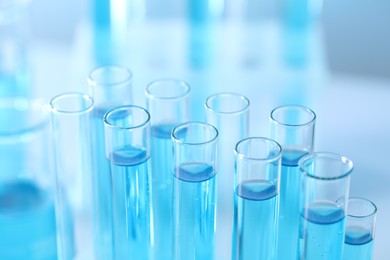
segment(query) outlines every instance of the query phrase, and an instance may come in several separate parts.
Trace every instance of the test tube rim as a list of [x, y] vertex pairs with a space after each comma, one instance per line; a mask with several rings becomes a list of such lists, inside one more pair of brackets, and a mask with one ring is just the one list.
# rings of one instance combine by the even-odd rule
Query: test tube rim
[[[306, 176], [314, 179], [326, 181], [332, 181], [344, 178], [351, 174], [353, 170], [354, 166], [352, 160], [351, 160], [345, 156], [336, 153], [330, 152], [314, 152], [304, 156], [299, 160], [298, 165], [299, 168], [302, 173]], [[319, 157], [325, 157], [337, 159], [348, 164], [348, 170], [344, 172], [345, 173], [334, 177], [323, 177], [317, 176], [306, 171], [303, 164], [307, 161], [312, 160]]]
[[[162, 79], [158, 79], [154, 80], [147, 85], [145, 90], [145, 94], [147, 98], [153, 99], [170, 100], [175, 100], [180, 99], [189, 95], [191, 88], [189, 84], [186, 81], [173, 78], [160, 78]], [[150, 89], [158, 83], [162, 83], [163, 82], [167, 82], [180, 83], [178, 84], [185, 87], [185, 91], [183, 91], [183, 93], [179, 95], [163, 97], [151, 93]]]
[[[282, 106], [278, 106], [273, 109], [272, 110], [270, 114], [270, 119], [276, 124], [288, 127], [300, 127], [308, 125], [314, 124], [316, 120], [316, 113], [311, 109], [305, 106], [299, 105], [280, 105]], [[285, 109], [286, 108], [295, 108], [303, 110], [307, 112], [312, 115], [312, 119], [304, 123], [298, 124], [292, 124], [284, 123], [276, 119], [274, 115], [275, 112], [281, 109]]]
[[[206, 109], [213, 112], [217, 114], [226, 115], [230, 115], [239, 114], [243, 112], [248, 111], [250, 106], [250, 103], [249, 99], [245, 96], [237, 93], [231, 92], [220, 92], [212, 95], [207, 98], [204, 105]], [[230, 112], [218, 111], [212, 108], [212, 107], [209, 103], [210, 100], [222, 95], [227, 96], [232, 96], [237, 97], [244, 101], [245, 104], [243, 108]]]
[[349, 209], [349, 204], [351, 200], [363, 201], [371, 206], [372, 206], [373, 210], [368, 214], [363, 214], [359, 215], [355, 214], [351, 214], [347, 209], [347, 216], [353, 218], [357, 219], [371, 217], [369, 216], [374, 216], [377, 212], [377, 206], [372, 201], [365, 198], [359, 197], [349, 197], [348, 200], [348, 207]]
[[[142, 128], [150, 123], [150, 113], [144, 108], [140, 106], [134, 105], [123, 105], [121, 106], [113, 107], [106, 112], [103, 118], [105, 126], [109, 127], [113, 129], [124, 130], [130, 130]], [[124, 127], [115, 125], [111, 123], [108, 119], [109, 115], [120, 110], [124, 109], [128, 109], [130, 108], [134, 108], [142, 110], [146, 115], [146, 119], [142, 124], [138, 124], [134, 126], [130, 126]]]
[[[84, 93], [80, 92], [68, 92], [57, 95], [51, 99], [50, 104], [49, 102], [50, 109], [53, 113], [62, 114], [66, 114], [79, 115], [88, 112], [92, 110], [94, 105], [94, 101], [92, 97]], [[70, 111], [56, 108], [55, 103], [62, 98], [70, 97], [72, 96], [78, 96], [85, 100], [85, 101], [89, 102], [88, 104], [85, 108], [77, 110], [72, 110]]]
[[[251, 161], [267, 162], [271, 162], [276, 161], [280, 159], [282, 155], [282, 147], [279, 143], [272, 139], [265, 137], [248, 137], [243, 139], [238, 142], [237, 143], [234, 149], [234, 152], [236, 156], [240, 159]], [[249, 157], [242, 153], [238, 151], [238, 147], [244, 143], [252, 140], [260, 140], [272, 143], [278, 148], [278, 152], [274, 156], [266, 158], [259, 158]]]
[[[105, 65], [101, 66], [98, 66], [91, 70], [88, 76], [87, 80], [89, 85], [92, 86], [102, 85], [110, 87], [125, 84], [131, 82], [133, 79], [133, 72], [128, 68], [124, 66], [118, 65]], [[126, 72], [127, 73], [127, 77], [125, 79], [117, 81], [111, 82], [100, 82], [94, 78], [93, 74], [105, 69], [120, 69]]]
[[[217, 140], [219, 133], [217, 129], [217, 128], [212, 125], [205, 122], [195, 121], [189, 121], [177, 125], [172, 129], [171, 134], [171, 138], [173, 142], [178, 144], [191, 146], [200, 145], [204, 145], [215, 142]], [[195, 124], [202, 125], [209, 128], [215, 133], [213, 137], [209, 140], [202, 142], [196, 142], [198, 143], [192, 142], [185, 142], [179, 139], [175, 136], [175, 133], [178, 129], [191, 124]]]

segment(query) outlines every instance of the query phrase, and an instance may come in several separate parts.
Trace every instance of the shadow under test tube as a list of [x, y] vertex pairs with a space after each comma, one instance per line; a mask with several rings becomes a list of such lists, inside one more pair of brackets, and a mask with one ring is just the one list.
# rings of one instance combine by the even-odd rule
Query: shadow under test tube
[[344, 230], [345, 226], [345, 219], [347, 200], [349, 195], [350, 177], [353, 167], [353, 163], [348, 158], [332, 153], [321, 152], [307, 155], [299, 161], [299, 167], [302, 173], [302, 183], [300, 207], [299, 240], [299, 259], [318, 260], [325, 259], [333, 259], [331, 260], [343, 259]]
[[278, 247], [278, 259], [282, 260], [294, 258], [298, 257], [298, 229], [300, 216], [299, 209], [301, 182], [301, 173], [298, 167], [298, 162], [301, 157], [313, 151], [314, 141], [314, 135], [316, 115], [313, 111], [306, 107], [294, 105], [287, 105], [275, 108], [270, 114], [271, 126], [270, 137], [282, 146], [282, 167], [280, 179], [280, 199], [279, 222]]
[[113, 222], [113, 258], [118, 260], [125, 259], [150, 259], [153, 245], [153, 220], [151, 194], [150, 157], [150, 150], [149, 146], [150, 136], [150, 128], [149, 130], [150, 118], [149, 113], [141, 107], [135, 106], [121, 106], [109, 110], [104, 117], [106, 149], [106, 155], [110, 162], [111, 170], [112, 194]]
[[249, 100], [245, 97], [241, 95], [233, 93], [217, 93], [207, 98], [205, 103], [206, 121], [217, 128], [219, 134], [218, 139], [218, 164], [217, 191], [217, 216], [216, 239], [216, 258], [231, 259], [231, 238], [233, 222], [232, 223], [234, 188], [234, 149], [239, 140], [241, 140], [248, 136], [249, 128]]
[[56, 228], [55, 217], [53, 180], [51, 160], [49, 131], [50, 127], [50, 115], [46, 104], [37, 100], [32, 100], [21, 98], [0, 99], [0, 222], [0, 259], [24, 259], [28, 260], [57, 259]]
[[277, 220], [279, 205], [279, 181], [281, 162], [281, 154], [282, 148], [278, 143], [271, 139], [258, 137], [251, 137], [238, 142], [235, 149], [235, 183], [234, 206], [233, 236], [232, 243], [232, 259], [238, 260], [253, 259], [271, 260], [276, 258], [276, 250], [278, 222]]
[[92, 167], [94, 172], [92, 182], [93, 195], [94, 229], [94, 236], [96, 255], [103, 259], [110, 259], [112, 256], [112, 217], [110, 163], [105, 155], [104, 123], [103, 118], [108, 109], [118, 106], [132, 103], [132, 72], [124, 66], [107, 66], [97, 67], [90, 72], [88, 79], [89, 91], [91, 96], [94, 100], [94, 108], [91, 114], [92, 120], [92, 131], [93, 135], [92, 142]]
[[90, 128], [90, 115], [93, 108], [93, 100], [87, 95], [80, 93], [66, 93], [55, 97], [50, 101], [52, 120], [52, 130], [54, 137], [54, 143], [56, 174], [56, 212], [58, 247], [59, 250], [58, 255], [59, 259], [89, 258], [93, 258], [92, 232], [91, 193], [91, 163], [90, 159], [91, 151]]
[[370, 260], [373, 256], [373, 248], [375, 227], [377, 208], [373, 202], [363, 198], [349, 198], [348, 203], [346, 220], [344, 248], [344, 260]]
[[190, 86], [183, 81], [171, 79], [162, 79], [151, 82], [146, 88], [147, 108], [151, 116], [151, 145], [152, 183], [153, 205], [155, 248], [154, 254], [156, 259], [172, 259], [173, 246], [172, 241], [173, 218], [172, 213], [173, 180], [172, 163], [173, 156], [172, 151], [173, 147], [171, 137], [171, 133], [174, 127], [180, 123], [188, 121], [189, 117], [189, 106]]
[[218, 132], [216, 128], [206, 123], [198, 122], [188, 122], [176, 126], [172, 132], [172, 139], [174, 144], [173, 161], [174, 182], [173, 193], [173, 201], [174, 259], [182, 260], [208, 259], [212, 260], [215, 256], [215, 250], [214, 246], [215, 242], [216, 210], [216, 187], [217, 159], [216, 155], [217, 151], [217, 142]]

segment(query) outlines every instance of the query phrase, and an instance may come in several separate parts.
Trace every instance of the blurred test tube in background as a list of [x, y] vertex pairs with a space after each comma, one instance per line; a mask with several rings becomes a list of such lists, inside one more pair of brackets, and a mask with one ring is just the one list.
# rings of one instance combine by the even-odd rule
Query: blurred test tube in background
[[32, 95], [30, 78], [28, 64], [28, 47], [28, 15], [29, 0], [16, 0], [14, 1], [0, 0], [0, 97], [6, 97], [27, 96]]

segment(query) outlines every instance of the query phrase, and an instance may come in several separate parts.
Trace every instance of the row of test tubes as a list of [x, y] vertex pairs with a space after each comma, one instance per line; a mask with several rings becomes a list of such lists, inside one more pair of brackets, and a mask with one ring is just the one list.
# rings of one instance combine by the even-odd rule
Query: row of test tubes
[[[46, 188], [41, 191], [29, 182], [2, 180], [0, 191], [0, 228], [8, 235], [7, 247], [0, 246], [0, 258], [8, 259], [14, 256], [25, 259], [255, 259], [371, 259], [375, 225], [376, 207], [372, 202], [361, 198], [349, 198], [349, 186], [353, 163], [348, 158], [334, 153], [314, 152], [314, 135], [316, 116], [309, 108], [293, 105], [276, 107], [270, 114], [270, 137], [249, 137], [249, 100], [242, 95], [231, 93], [218, 93], [207, 98], [204, 105], [205, 122], [190, 121], [190, 86], [184, 81], [169, 79], [153, 81], [145, 88], [146, 108], [136, 105], [132, 97], [132, 73], [127, 67], [107, 66], [93, 69], [88, 78], [90, 93], [67, 93], [54, 97], [49, 104], [51, 117], [50, 130], [43, 138], [53, 139], [55, 189]], [[39, 221], [35, 225], [45, 227], [42, 232], [38, 232], [25, 221], [26, 216]], [[13, 156], [10, 143], [1, 136], [1, 149]], [[25, 240], [27, 250], [20, 250], [18, 239], [28, 236], [33, 238]], [[38, 239], [41, 244], [59, 249], [42, 251], [35, 244]], [[26, 224], [23, 229], [5, 230], [18, 223]], [[7, 171], [16, 171], [14, 164]], [[40, 200], [46, 192], [51, 195]]]

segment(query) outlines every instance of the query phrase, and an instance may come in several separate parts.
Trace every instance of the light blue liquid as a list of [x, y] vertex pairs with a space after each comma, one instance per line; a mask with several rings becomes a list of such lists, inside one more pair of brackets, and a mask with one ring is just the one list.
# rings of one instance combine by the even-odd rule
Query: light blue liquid
[[155, 228], [154, 231], [155, 236], [155, 259], [172, 259], [173, 246], [172, 241], [173, 235], [172, 230], [173, 216], [172, 211], [173, 181], [172, 160], [173, 156], [172, 151], [171, 130], [173, 129], [174, 125], [159, 125], [151, 128], [151, 133], [152, 137], [151, 141], [152, 147], [151, 153], [152, 175], [153, 212]]
[[370, 231], [364, 228], [356, 226], [346, 227], [345, 233], [344, 252], [344, 260], [368, 260], [372, 259], [373, 253], [373, 240], [372, 235]]
[[234, 201], [233, 243], [232, 244], [232, 259], [240, 260], [251, 259], [259, 259], [270, 260], [275, 259], [276, 255], [277, 224], [278, 208], [277, 185], [271, 182], [260, 180], [250, 180], [238, 184], [235, 190]]
[[25, 180], [19, 180], [0, 184], [0, 259], [12, 259], [35, 260], [57, 259], [56, 231], [54, 201], [49, 195], [32, 182]]
[[94, 240], [95, 255], [102, 259], [112, 259], [112, 207], [110, 163], [105, 154], [105, 147], [104, 126], [103, 117], [107, 109], [97, 108], [92, 112], [93, 136], [92, 163], [93, 171], [92, 178], [93, 182], [92, 186], [93, 194], [93, 216]]
[[280, 260], [297, 259], [298, 255], [298, 235], [300, 215], [299, 209], [301, 186], [301, 173], [298, 166], [298, 162], [300, 158], [307, 154], [307, 151], [293, 150], [284, 149], [282, 153], [282, 167], [280, 179], [280, 202], [279, 223], [278, 246], [278, 259]]
[[179, 260], [183, 260], [206, 259], [210, 260], [214, 259], [215, 228], [216, 224], [216, 173], [214, 168], [210, 165], [203, 163], [188, 163], [180, 165], [175, 171], [173, 205], [174, 223], [174, 259]]
[[342, 259], [343, 255], [344, 233], [344, 210], [332, 203], [322, 202], [311, 204], [308, 208], [303, 209], [300, 226], [300, 238], [299, 242], [300, 250], [300, 254], [299, 259], [318, 260], [324, 259], [328, 260], [331, 259], [333, 260]]
[[113, 152], [110, 156], [113, 200], [113, 245], [114, 259], [120, 260], [123, 259], [150, 259], [151, 252], [153, 241], [153, 223], [151, 207], [150, 192], [149, 160], [149, 154], [143, 149], [131, 146], [127, 146]]

